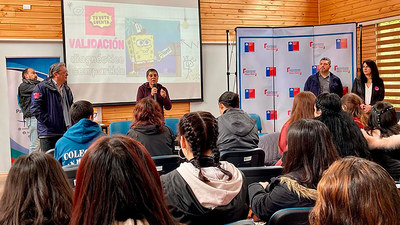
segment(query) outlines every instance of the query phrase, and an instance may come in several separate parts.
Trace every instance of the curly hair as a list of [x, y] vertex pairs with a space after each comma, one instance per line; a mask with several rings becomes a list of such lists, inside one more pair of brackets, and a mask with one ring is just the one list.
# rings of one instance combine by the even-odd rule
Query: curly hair
[[321, 115], [318, 117], [316, 119], [322, 122], [327, 126], [331, 133], [335, 145], [341, 157], [350, 156], [356, 156], [364, 158], [370, 158], [369, 154], [367, 142], [364, 137], [359, 127], [354, 121], [347, 113], [342, 110], [341, 99], [337, 94], [331, 93], [323, 93], [318, 96], [316, 102], [316, 109], [321, 111]]
[[151, 98], [144, 98], [137, 102], [137, 103], [134, 109], [133, 114], [133, 121], [131, 125], [131, 129], [132, 128], [143, 125], [156, 125], [159, 129], [160, 132], [163, 132], [163, 125], [165, 124], [164, 119], [161, 108], [157, 102]]
[[366, 131], [370, 131], [376, 129], [380, 130], [381, 134], [381, 137], [388, 137], [394, 135], [396, 135], [400, 133], [400, 126], [398, 123], [398, 117], [395, 109], [390, 103], [382, 101], [380, 101], [375, 104], [372, 108], [370, 114], [368, 125], [365, 129]]
[[51, 222], [51, 224], [60, 225], [68, 224], [70, 218], [72, 206], [72, 189], [60, 164], [53, 157], [42, 152], [34, 152], [29, 155], [25, 155], [18, 157], [11, 167], [7, 178], [3, 195], [0, 202], [0, 224], [5, 225], [23, 225], [27, 224], [32, 225], [40, 225]]
[[400, 195], [393, 180], [386, 170], [376, 163], [361, 158], [353, 157], [346, 157], [333, 163], [324, 174], [319, 183], [317, 189], [318, 195], [316, 203], [309, 216], [310, 225], [359, 225], [363, 224], [378, 225], [400, 225]]
[[180, 120], [178, 124], [178, 128], [179, 136], [183, 136], [187, 140], [189, 144], [194, 157], [190, 162], [197, 168], [199, 169], [199, 179], [204, 182], [208, 182], [208, 180], [202, 173], [200, 161], [200, 157], [205, 151], [211, 150], [214, 161], [214, 166], [218, 168], [226, 175], [231, 179], [233, 175], [228, 171], [221, 168], [219, 159], [220, 153], [216, 145], [218, 136], [218, 123], [215, 117], [211, 113], [203, 111], [193, 112], [185, 114]]

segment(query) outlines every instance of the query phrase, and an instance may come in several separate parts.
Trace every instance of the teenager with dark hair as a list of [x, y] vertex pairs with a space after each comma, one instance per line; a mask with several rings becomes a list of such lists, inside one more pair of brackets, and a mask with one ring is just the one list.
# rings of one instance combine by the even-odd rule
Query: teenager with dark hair
[[333, 141], [341, 157], [350, 156], [356, 156], [364, 158], [369, 158], [369, 153], [367, 143], [361, 132], [359, 127], [347, 113], [343, 111], [340, 97], [338, 95], [331, 93], [323, 93], [317, 97], [316, 102], [316, 115], [320, 115], [316, 119], [322, 122], [327, 126], [331, 133]]
[[[289, 120], [285, 123], [281, 129], [278, 144], [279, 153], [283, 156], [283, 155], [287, 150], [287, 133], [289, 125], [294, 122], [301, 119], [309, 119], [314, 118], [314, 108], [316, 97], [312, 92], [308, 91], [303, 91], [305, 92], [301, 92], [294, 97], [291, 113]], [[282, 158], [275, 165], [282, 165]]]
[[361, 158], [353, 157], [346, 157], [333, 163], [324, 174], [318, 185], [318, 196], [316, 204], [309, 216], [311, 225], [400, 225], [400, 195], [393, 180], [390, 176], [382, 167], [375, 163]]
[[218, 100], [219, 110], [221, 116], [218, 119], [219, 134], [217, 142], [218, 149], [223, 150], [239, 150], [257, 148], [259, 142], [259, 138], [255, 120], [250, 117], [246, 112], [239, 108], [239, 95], [233, 92], [227, 91], [220, 96]]
[[73, 202], [73, 210], [70, 225], [166, 225], [175, 224], [173, 217], [169, 214], [163, 193], [158, 173], [149, 153], [140, 143], [128, 137], [121, 135], [116, 135], [111, 137], [106, 136], [100, 138], [90, 146], [87, 152], [80, 163], [77, 174], [76, 187]]
[[389, 102], [378, 102], [371, 108], [368, 125], [365, 129], [364, 135], [368, 142], [369, 147], [373, 160], [385, 168], [394, 179], [399, 180], [400, 178], [400, 126], [398, 123], [398, 117], [395, 109]]
[[150, 153], [153, 156], [165, 155], [169, 155], [173, 154], [174, 150], [174, 144], [175, 138], [171, 129], [165, 125], [164, 120], [160, 106], [153, 99], [149, 98], [144, 98], [137, 103], [134, 109], [133, 114], [133, 121], [127, 135], [142, 143]]
[[375, 103], [384, 99], [385, 93], [384, 84], [382, 79], [380, 78], [378, 69], [376, 63], [372, 60], [368, 59], [363, 62], [363, 67], [361, 71], [361, 75], [355, 78], [353, 84], [352, 89], [352, 93], [354, 93], [361, 97], [364, 101], [366, 103], [362, 105], [363, 111], [370, 112], [371, 108]]
[[362, 129], [367, 125], [368, 121], [368, 116], [362, 108], [363, 102], [363, 100], [357, 95], [352, 93], [348, 93], [341, 98], [342, 106], [343, 110], [349, 114], [360, 128]]
[[265, 221], [269, 220], [273, 213], [281, 209], [295, 207], [306, 207], [314, 205], [317, 195], [316, 187], [325, 170], [339, 157], [332, 140], [331, 135], [327, 127], [320, 121], [309, 119], [302, 119], [292, 123], [289, 127], [287, 136], [288, 146], [287, 155], [283, 172], [283, 175], [277, 178], [272, 178], [270, 184], [267, 182], [254, 183], [249, 185], [249, 197], [252, 210], [257, 217]]
[[70, 113], [72, 120], [75, 124], [67, 130], [63, 137], [58, 140], [55, 147], [54, 157], [61, 162], [63, 166], [72, 165], [78, 165], [83, 155], [86, 151], [90, 144], [100, 136], [104, 135], [99, 124], [93, 121], [93, 107], [91, 103], [87, 101], [82, 100], [76, 102], [71, 106]]
[[3, 194], [0, 203], [0, 224], [5, 225], [66, 225], [69, 223], [72, 204], [72, 189], [59, 163], [53, 157], [42, 152], [34, 152], [29, 155], [25, 155], [18, 157], [12, 166], [8, 174]]
[[183, 154], [188, 162], [183, 163], [175, 170], [161, 177], [166, 197], [171, 213], [180, 223], [189, 224], [224, 224], [246, 218], [248, 213], [247, 192], [243, 175], [236, 167], [229, 163], [224, 161], [219, 162], [219, 151], [216, 145], [218, 134], [218, 123], [212, 114], [208, 112], [192, 112], [184, 115], [180, 120], [178, 124], [179, 136]]

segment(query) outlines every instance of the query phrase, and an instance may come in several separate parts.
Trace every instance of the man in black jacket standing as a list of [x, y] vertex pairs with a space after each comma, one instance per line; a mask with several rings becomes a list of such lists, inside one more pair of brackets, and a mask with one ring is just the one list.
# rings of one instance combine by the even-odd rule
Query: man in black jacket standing
[[28, 68], [22, 71], [22, 82], [18, 88], [18, 101], [20, 106], [22, 110], [24, 120], [25, 120], [29, 130], [30, 143], [29, 152], [38, 151], [40, 147], [39, 142], [37, 131], [37, 119], [31, 114], [30, 110], [31, 98], [34, 87], [39, 83], [36, 72], [32, 68]]

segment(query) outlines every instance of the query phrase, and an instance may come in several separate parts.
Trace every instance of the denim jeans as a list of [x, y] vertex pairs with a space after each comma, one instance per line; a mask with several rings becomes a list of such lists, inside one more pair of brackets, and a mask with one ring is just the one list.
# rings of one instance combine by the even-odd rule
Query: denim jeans
[[29, 130], [30, 142], [29, 153], [31, 153], [34, 151], [39, 151], [40, 147], [38, 135], [37, 130], [37, 119], [34, 117], [29, 117], [25, 119]]

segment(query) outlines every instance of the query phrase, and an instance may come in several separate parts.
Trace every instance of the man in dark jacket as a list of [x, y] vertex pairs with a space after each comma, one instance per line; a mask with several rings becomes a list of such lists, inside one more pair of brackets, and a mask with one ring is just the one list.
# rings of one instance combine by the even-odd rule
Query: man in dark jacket
[[39, 83], [36, 72], [32, 68], [28, 68], [22, 71], [22, 82], [18, 88], [18, 101], [22, 111], [24, 120], [26, 121], [27, 126], [29, 130], [30, 143], [29, 152], [38, 151], [40, 147], [39, 142], [37, 131], [37, 121], [35, 117], [30, 113], [31, 98], [34, 87]]
[[99, 124], [93, 121], [93, 107], [91, 103], [87, 101], [82, 100], [74, 103], [71, 107], [70, 111], [71, 119], [75, 124], [67, 130], [63, 137], [58, 140], [55, 146], [54, 156], [57, 160], [61, 162], [63, 166], [72, 165], [78, 165], [80, 161], [90, 144], [95, 140], [102, 135], [104, 135]]
[[218, 119], [219, 135], [218, 134], [217, 147], [221, 150], [240, 150], [256, 148], [258, 147], [259, 137], [257, 132], [256, 122], [245, 112], [239, 108], [239, 98], [237, 94], [233, 92], [227, 91], [222, 94], [219, 99], [219, 110], [221, 115]]
[[73, 102], [73, 97], [71, 91], [66, 82], [67, 80], [68, 72], [64, 63], [60, 62], [61, 63], [56, 63], [50, 66], [49, 73], [49, 77], [40, 83], [34, 88], [32, 97], [31, 112], [38, 120], [38, 133], [40, 141], [41, 149], [45, 152], [50, 149], [54, 148], [57, 141], [71, 125], [71, 119], [69, 114], [69, 110]]
[[343, 96], [343, 87], [340, 78], [336, 76], [328, 70], [331, 68], [331, 61], [329, 58], [325, 57], [320, 60], [319, 68], [319, 72], [310, 76], [307, 80], [304, 87], [304, 91], [310, 91], [314, 93], [316, 97], [317, 96], [322, 93], [335, 93], [341, 97]]

